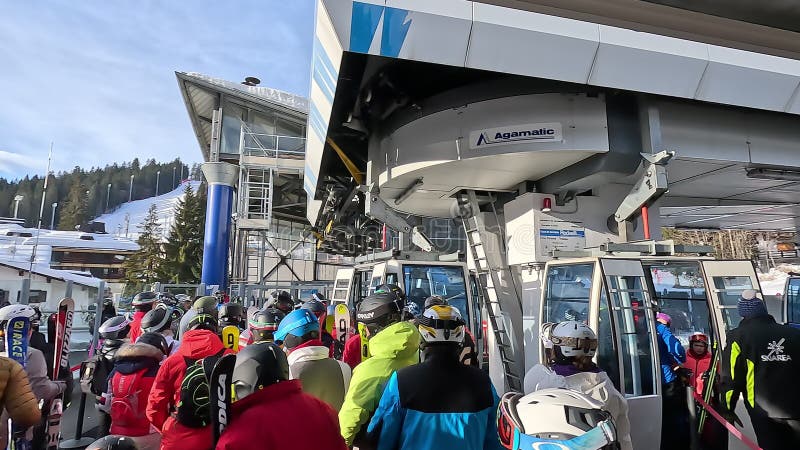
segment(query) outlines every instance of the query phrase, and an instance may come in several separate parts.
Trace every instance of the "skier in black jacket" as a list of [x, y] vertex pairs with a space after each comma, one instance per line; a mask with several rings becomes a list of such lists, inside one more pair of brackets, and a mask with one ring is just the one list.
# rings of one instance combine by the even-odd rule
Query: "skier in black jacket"
[[727, 344], [722, 357], [721, 388], [727, 416], [732, 422], [738, 420], [733, 412], [736, 402], [741, 394], [755, 431], [759, 446], [764, 450], [800, 448], [800, 386], [796, 381], [800, 368], [800, 330], [785, 325], [777, 324], [753, 290], [744, 290], [738, 303], [738, 310], [742, 320], [738, 327], [728, 332]]

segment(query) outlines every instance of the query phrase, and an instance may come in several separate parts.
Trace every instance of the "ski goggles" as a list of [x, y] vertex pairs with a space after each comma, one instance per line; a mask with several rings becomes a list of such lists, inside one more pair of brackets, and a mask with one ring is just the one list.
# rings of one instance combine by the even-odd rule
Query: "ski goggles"
[[595, 351], [598, 347], [598, 341], [594, 339], [571, 337], [565, 337], [551, 336], [550, 341], [555, 345], [576, 349], [582, 349], [585, 351]]

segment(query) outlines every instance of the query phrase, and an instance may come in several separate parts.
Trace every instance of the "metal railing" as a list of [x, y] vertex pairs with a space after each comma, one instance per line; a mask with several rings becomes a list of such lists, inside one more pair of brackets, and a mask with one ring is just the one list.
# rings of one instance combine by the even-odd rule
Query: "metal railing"
[[252, 130], [244, 121], [241, 126], [240, 139], [240, 154], [246, 156], [254, 156], [275, 158], [298, 159], [304, 159], [305, 155], [305, 137], [291, 136], [263, 133], [259, 133]]

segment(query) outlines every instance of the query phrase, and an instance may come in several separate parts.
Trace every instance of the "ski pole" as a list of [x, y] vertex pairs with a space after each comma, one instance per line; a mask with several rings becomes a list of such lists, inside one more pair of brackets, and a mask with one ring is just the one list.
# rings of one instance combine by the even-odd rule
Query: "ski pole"
[[705, 410], [728, 430], [731, 434], [742, 442], [746, 446], [753, 450], [762, 450], [758, 445], [751, 440], [739, 430], [725, 419], [721, 415], [702, 399], [699, 395], [695, 395], [694, 398]]
[[690, 446], [691, 450], [700, 450], [699, 441], [699, 435], [697, 425], [698, 421], [696, 405], [694, 398], [694, 387], [689, 384], [686, 388], [687, 401], [689, 416]]
[[86, 392], [81, 392], [77, 415], [74, 435], [74, 439], [62, 441], [59, 445], [59, 449], [82, 449], [94, 442], [94, 438], [88, 437], [82, 437], [86, 404], [87, 394]]

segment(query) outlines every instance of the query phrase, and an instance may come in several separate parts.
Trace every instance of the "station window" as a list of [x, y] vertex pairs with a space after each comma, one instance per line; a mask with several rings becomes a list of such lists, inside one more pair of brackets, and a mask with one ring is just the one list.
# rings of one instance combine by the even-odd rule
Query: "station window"
[[647, 266], [653, 284], [655, 300], [660, 310], [672, 317], [671, 331], [687, 349], [692, 333], [701, 332], [714, 340], [704, 278], [698, 262], [676, 262], [670, 261], [655, 263]]
[[785, 295], [787, 304], [787, 322], [796, 324], [800, 323], [800, 278], [790, 278], [788, 281]]
[[722, 311], [723, 320], [727, 330], [737, 327], [741, 319], [738, 313], [737, 307], [742, 291], [749, 289], [753, 289], [752, 280], [747, 276], [723, 276], [719, 277], [713, 277], [714, 286], [717, 293]]
[[558, 266], [551, 266], [548, 270], [545, 289], [544, 322], [561, 322], [567, 320], [576, 320], [587, 323], [594, 263]]
[[422, 311], [425, 300], [432, 295], [440, 296], [459, 310], [465, 320], [469, 323], [470, 317], [467, 303], [466, 284], [462, 267], [458, 266], [438, 266], [434, 265], [426, 266], [417, 265], [409, 266], [403, 266], [404, 285], [406, 289], [407, 300], [418, 304]]
[[636, 276], [608, 276], [607, 283], [619, 345], [619, 353], [622, 364], [622, 392], [628, 396], [654, 395], [658, 375], [654, 363], [652, 342], [655, 337], [650, 334], [650, 321], [654, 319], [650, 304], [650, 300], [644, 287], [644, 281], [642, 277]]
[[597, 363], [599, 368], [605, 371], [617, 389], [620, 390], [620, 375], [617, 344], [614, 335], [613, 326], [611, 316], [611, 309], [605, 289], [601, 289], [598, 316], [598, 330], [596, 330], [598, 336]]
[[351, 280], [341, 279], [337, 279], [334, 283], [333, 295], [333, 299], [336, 300], [347, 301], [347, 296], [348, 288]]

